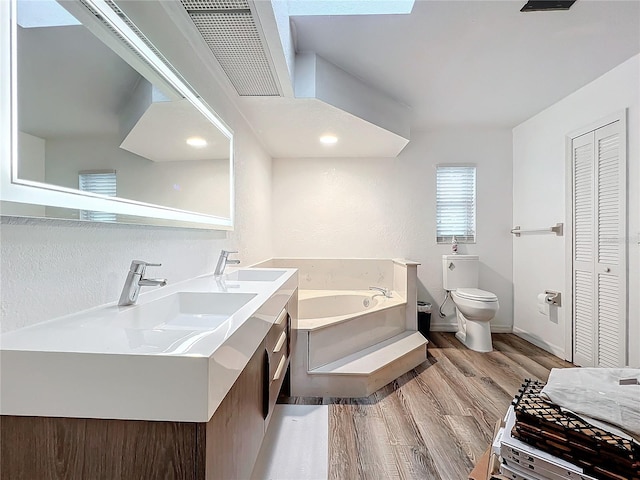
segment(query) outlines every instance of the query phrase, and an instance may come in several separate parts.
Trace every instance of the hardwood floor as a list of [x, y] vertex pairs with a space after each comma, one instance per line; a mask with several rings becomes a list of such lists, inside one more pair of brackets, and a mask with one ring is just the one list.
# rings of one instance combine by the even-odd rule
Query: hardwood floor
[[368, 397], [355, 399], [283, 397], [281, 403], [329, 404], [329, 478], [337, 480], [427, 479], [464, 480], [491, 441], [495, 422], [504, 415], [514, 395], [525, 378], [533, 378], [546, 381], [551, 368], [563, 368], [571, 365], [511, 334], [493, 334], [494, 352], [482, 354], [467, 349], [450, 333], [435, 333], [431, 332], [427, 361]]

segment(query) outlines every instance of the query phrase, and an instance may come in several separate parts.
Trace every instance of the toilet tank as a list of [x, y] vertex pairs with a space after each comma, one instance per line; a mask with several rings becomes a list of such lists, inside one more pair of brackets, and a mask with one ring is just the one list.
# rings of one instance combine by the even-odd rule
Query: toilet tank
[[443, 286], [445, 290], [454, 290], [458, 288], [477, 288], [478, 284], [479, 256], [475, 255], [442, 255], [443, 281]]

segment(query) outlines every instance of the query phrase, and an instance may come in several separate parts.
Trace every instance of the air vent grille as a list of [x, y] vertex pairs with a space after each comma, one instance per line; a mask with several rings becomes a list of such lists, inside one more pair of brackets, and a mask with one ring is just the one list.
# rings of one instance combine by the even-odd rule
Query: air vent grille
[[545, 11], [568, 10], [574, 4], [576, 0], [530, 0], [521, 8], [521, 12]]
[[232, 10], [249, 10], [249, 5], [247, 0], [182, 0], [183, 5], [187, 11], [192, 11], [196, 10], [205, 11]]
[[181, 0], [191, 19], [209, 47], [237, 92], [241, 96], [281, 96], [257, 25], [246, 0]]

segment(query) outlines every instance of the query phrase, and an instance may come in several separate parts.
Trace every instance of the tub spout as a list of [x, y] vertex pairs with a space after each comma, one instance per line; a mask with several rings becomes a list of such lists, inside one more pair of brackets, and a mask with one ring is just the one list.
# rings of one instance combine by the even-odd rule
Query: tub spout
[[380, 287], [372, 286], [368, 288], [370, 289], [368, 290], [374, 290], [379, 292], [381, 293], [375, 294], [374, 293], [374, 297], [378, 295], [381, 295], [387, 298], [392, 298], [392, 294], [390, 290], [386, 288]]

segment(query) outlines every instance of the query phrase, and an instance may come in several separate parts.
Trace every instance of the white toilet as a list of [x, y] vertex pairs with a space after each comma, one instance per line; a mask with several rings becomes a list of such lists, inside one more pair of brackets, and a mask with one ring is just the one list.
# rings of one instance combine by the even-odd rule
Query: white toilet
[[449, 291], [456, 308], [456, 312], [458, 323], [458, 330], [455, 335], [464, 345], [473, 350], [480, 352], [492, 352], [492, 345], [490, 327], [490, 321], [498, 311], [499, 305], [497, 296], [493, 293], [478, 289], [478, 279], [479, 257], [475, 255], [442, 255], [443, 271], [443, 285], [445, 290]]

